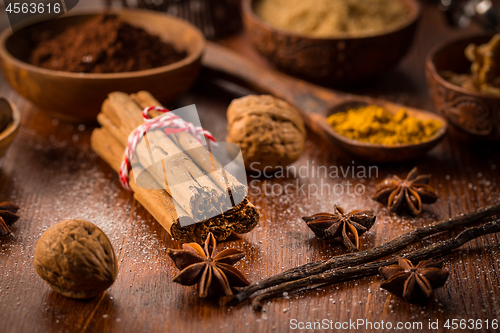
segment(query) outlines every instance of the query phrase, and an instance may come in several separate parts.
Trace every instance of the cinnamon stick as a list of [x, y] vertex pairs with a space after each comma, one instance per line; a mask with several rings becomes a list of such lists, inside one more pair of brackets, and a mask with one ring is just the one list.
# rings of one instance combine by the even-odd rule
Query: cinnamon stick
[[[134, 198], [145, 207], [162, 226], [178, 241], [191, 241], [194, 228], [194, 224], [184, 228], [180, 227], [180, 220], [188, 219], [192, 220], [190, 216], [179, 207], [173, 199], [163, 190], [150, 190], [137, 186], [133, 177], [131, 177], [129, 184], [134, 192]], [[122, 160], [123, 152], [125, 148], [110, 134], [106, 128], [98, 128], [93, 131], [91, 137], [91, 148], [117, 172], [119, 171]]]
[[195, 228], [193, 232], [193, 238], [196, 242], [201, 243], [207, 238], [209, 232], [211, 232], [217, 240], [223, 240], [227, 239], [234, 230], [223, 215], [220, 215], [201, 223], [197, 223]]
[[224, 213], [224, 215], [228, 221], [231, 221], [231, 225], [236, 233], [242, 234], [250, 231], [255, 228], [260, 218], [260, 213], [258, 209], [246, 198], [242, 202], [233, 209], [228, 211]]
[[[139, 161], [148, 171], [159, 184], [163, 184], [167, 178], [174, 182], [173, 186], [167, 184], [166, 189], [172, 197], [178, 198], [178, 204], [195, 220], [200, 221], [219, 214], [223, 211], [219, 206], [225, 195], [211, 180], [208, 176], [203, 173], [167, 136], [161, 137], [161, 145], [153, 142], [159, 140], [159, 130], [152, 133], [148, 132], [145, 136], [154, 138], [151, 149], [146, 147], [147, 143], [143, 140], [139, 143], [140, 147], [136, 150]], [[99, 116], [98, 121], [104, 126], [121, 142], [126, 144], [129, 133], [143, 122], [140, 108], [126, 93], [112, 92], [103, 104], [102, 110], [103, 116]], [[153, 156], [152, 161], [149, 152]], [[167, 166], [170, 162], [173, 166]]]
[[[259, 210], [247, 200], [243, 200], [236, 208], [220, 199], [224, 197], [224, 190], [236, 192], [243, 187], [246, 195], [246, 188], [231, 175], [224, 178], [224, 182], [232, 181], [234, 185], [220, 188], [221, 182], [217, 183], [195, 164], [190, 164], [189, 173], [194, 172], [195, 176], [180, 179], [170, 178], [171, 174], [165, 178], [165, 174], [175, 168], [176, 163], [194, 163], [183, 151], [175, 136], [173, 140], [161, 132], [148, 131], [147, 135], [139, 144], [144, 145], [132, 162], [137, 175], [152, 188], [161, 189], [159, 183], [167, 179], [174, 179], [170, 184], [165, 184], [166, 190], [155, 190], [140, 188], [135, 182], [135, 177], [130, 176], [130, 184], [135, 193], [134, 197], [150, 212], [175, 239], [185, 242], [194, 240], [201, 243], [205, 240], [208, 232], [212, 232], [219, 242], [224, 240], [236, 229], [241, 233], [247, 232], [254, 228], [258, 221], [260, 216]], [[92, 148], [118, 172], [130, 132], [143, 122], [140, 106], [125, 93], [116, 92], [110, 94], [103, 104], [102, 111], [97, 118], [102, 128], [96, 129], [92, 137]], [[181, 227], [187, 223], [193, 223], [196, 211], [207, 211], [207, 207], [201, 208], [193, 204], [181, 206], [169, 193], [174, 192], [174, 187], [179, 183], [185, 183], [194, 179], [198, 182], [187, 187], [192, 191], [210, 191], [217, 200], [200, 205], [212, 204], [214, 208], [227, 212], [186, 227]], [[155, 160], [171, 163], [172, 168], [156, 167], [160, 164], [144, 169], [144, 165], [148, 165]], [[198, 181], [201, 177], [206, 185], [202, 187]], [[149, 93], [143, 92], [141, 95], [153, 98]], [[229, 195], [225, 194], [225, 198], [229, 199]], [[204, 219], [199, 214], [197, 218]], [[178, 169], [183, 170], [181, 165]], [[203, 198], [208, 196], [199, 196]]]
[[[189, 133], [185, 132], [182, 132], [172, 135], [176, 144], [204, 171], [208, 174], [214, 183], [221, 189], [230, 193], [233, 201], [232, 207], [243, 201], [247, 194], [247, 188], [237, 180], [234, 176], [227, 172], [218, 160], [195, 138]], [[162, 104], [158, 101], [147, 91], [142, 91], [131, 95], [132, 99], [143, 108], [151, 106], [162, 106]], [[156, 111], [152, 111], [153, 115], [157, 116], [160, 114]]]
[[[247, 192], [247, 188], [242, 184], [232, 175], [224, 169], [220, 162], [196, 139], [189, 133], [183, 132], [172, 135], [174, 142], [186, 152], [200, 168], [207, 173], [218, 187], [230, 193], [232, 199], [235, 207], [230, 209], [226, 207], [223, 214], [226, 220], [230, 221], [231, 225], [235, 232], [240, 234], [249, 232], [256, 226], [260, 218], [260, 211], [246, 198]], [[148, 91], [142, 91], [131, 95], [132, 99], [143, 108], [151, 106], [162, 106], [162, 104], [157, 100]], [[210, 226], [198, 226], [194, 234], [200, 234], [206, 237], [207, 229], [214, 228], [213, 224]], [[156, 116], [161, 115], [157, 112], [152, 110], [152, 114]], [[214, 230], [217, 237], [218, 233]]]
[[[232, 175], [224, 169], [220, 162], [196, 139], [190, 133], [184, 132], [173, 134], [173, 141], [187, 153], [199, 167], [207, 173], [218, 187], [229, 192], [233, 201], [235, 207], [229, 209], [226, 207], [223, 214], [226, 220], [230, 221], [232, 229], [239, 234], [246, 233], [252, 230], [257, 225], [260, 218], [260, 211], [246, 198], [247, 192], [247, 188], [242, 184]], [[132, 99], [143, 108], [151, 106], [162, 106], [162, 104], [157, 100], [148, 91], [142, 91], [131, 95]], [[206, 238], [207, 230], [214, 227], [213, 225], [209, 226], [203, 226], [199, 225], [194, 233]], [[159, 116], [158, 112], [152, 110], [152, 115]], [[214, 232], [217, 239], [217, 232]]]
[[177, 146], [167, 137], [159, 137], [154, 134], [159, 131], [151, 131], [146, 135], [149, 142], [149, 147], [146, 147], [147, 143], [146, 140], [141, 140], [137, 146], [136, 153], [138, 160], [143, 167], [148, 166], [147, 170], [159, 184], [163, 183], [166, 190], [196, 221], [202, 221], [214, 216], [220, 215], [222, 212], [219, 205], [219, 198], [224, 196], [221, 190], [215, 187], [204, 173], [195, 166], [191, 159], [181, 152]]

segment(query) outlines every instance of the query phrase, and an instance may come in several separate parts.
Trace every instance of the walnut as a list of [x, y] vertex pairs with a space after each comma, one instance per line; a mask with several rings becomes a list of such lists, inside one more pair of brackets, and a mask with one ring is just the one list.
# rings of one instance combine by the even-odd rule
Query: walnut
[[257, 96], [250, 95], [232, 101], [227, 110], [228, 126], [228, 132], [227, 141], [238, 145], [241, 149], [246, 168], [252, 170], [275, 170], [281, 166], [286, 166], [297, 160], [302, 153], [305, 141], [306, 131], [299, 111], [286, 102], [272, 96], [266, 95]]
[[118, 269], [116, 257], [113, 248], [105, 234], [95, 225], [84, 220], [72, 219], [63, 221], [45, 231], [37, 243], [35, 251], [34, 263], [37, 273], [57, 292], [67, 297], [79, 299], [87, 299], [97, 296], [113, 284], [116, 278]]

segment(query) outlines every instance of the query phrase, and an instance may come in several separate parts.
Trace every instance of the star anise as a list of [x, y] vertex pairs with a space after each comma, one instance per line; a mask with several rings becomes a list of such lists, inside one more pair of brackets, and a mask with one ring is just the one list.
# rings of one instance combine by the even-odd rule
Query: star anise
[[418, 171], [416, 167], [410, 171], [405, 180], [403, 180], [397, 176], [388, 177], [376, 187], [376, 192], [373, 199], [381, 203], [386, 204], [391, 211], [395, 211], [402, 207], [407, 207], [413, 215], [418, 215], [422, 209], [422, 204], [430, 204], [436, 202], [438, 195], [434, 189], [429, 185], [430, 175], [418, 175]]
[[398, 264], [380, 268], [379, 273], [387, 280], [381, 283], [380, 287], [383, 288], [396, 295], [402, 297], [406, 300], [412, 302], [427, 300], [431, 295], [433, 290], [443, 286], [447, 279], [449, 272], [441, 268], [443, 263], [432, 260], [424, 260], [420, 262], [415, 267], [409, 259], [399, 258]]
[[373, 225], [376, 219], [376, 217], [372, 211], [354, 211], [350, 213], [345, 213], [341, 207], [335, 205], [335, 213], [320, 213], [302, 218], [317, 237], [329, 239], [333, 239], [339, 237], [343, 238], [343, 244], [351, 251], [355, 251], [359, 250], [359, 236], [369, 230]]
[[167, 249], [168, 253], [173, 260], [175, 264], [181, 271], [172, 281], [185, 285], [192, 285], [197, 284], [199, 296], [203, 298], [209, 295], [232, 296], [234, 287], [241, 287], [249, 285], [248, 281], [239, 270], [231, 266], [246, 255], [237, 249], [226, 249], [219, 253], [216, 250], [216, 241], [212, 233], [209, 233], [206, 240], [203, 249], [199, 244], [195, 243], [183, 244], [183, 250], [179, 250]]
[[11, 231], [10, 228], [20, 217], [16, 214], [19, 208], [18, 206], [12, 203], [8, 202], [0, 202], [0, 236], [4, 236], [10, 234]]

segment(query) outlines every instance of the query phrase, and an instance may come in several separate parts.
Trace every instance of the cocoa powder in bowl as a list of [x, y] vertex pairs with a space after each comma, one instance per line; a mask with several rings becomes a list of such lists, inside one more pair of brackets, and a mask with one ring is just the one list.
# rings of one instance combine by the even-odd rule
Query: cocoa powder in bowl
[[157, 36], [153, 36], [143, 29], [132, 25], [119, 19], [118, 15], [103, 13], [84, 24], [72, 27], [57, 35], [53, 35], [48, 30], [33, 35], [33, 40], [35, 47], [30, 57], [30, 63], [36, 66], [49, 69], [71, 72], [100, 73], [112, 73], [138, 71], [168, 65], [183, 59], [187, 55], [185, 51], [177, 50], [170, 44], [164, 42]]

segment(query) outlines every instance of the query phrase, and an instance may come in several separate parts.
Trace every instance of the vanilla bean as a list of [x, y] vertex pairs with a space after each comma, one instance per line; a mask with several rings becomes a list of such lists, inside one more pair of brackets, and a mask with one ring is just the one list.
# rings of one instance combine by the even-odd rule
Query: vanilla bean
[[249, 299], [256, 292], [285, 283], [321, 273], [336, 268], [361, 264], [392, 254], [425, 237], [431, 236], [441, 232], [471, 225], [472, 224], [483, 218], [492, 216], [500, 213], [500, 203], [486, 208], [482, 208], [476, 211], [458, 216], [430, 226], [417, 228], [394, 239], [380, 246], [370, 249], [362, 251], [338, 256], [325, 260], [320, 260], [296, 267], [268, 278], [256, 284], [246, 287], [233, 297], [229, 304], [234, 305]]
[[[255, 297], [252, 303], [255, 310], [261, 310], [263, 300], [281, 297], [286, 293], [294, 293], [324, 286], [339, 282], [348, 281], [363, 277], [376, 275], [379, 268], [397, 263], [397, 257], [391, 259], [340, 269], [329, 272], [311, 276], [279, 285], [268, 291]], [[405, 254], [400, 256], [416, 262], [427, 259], [440, 257], [448, 254], [468, 242], [483, 235], [500, 232], [500, 220], [496, 220], [479, 226], [469, 228], [463, 231], [457, 236]]]

